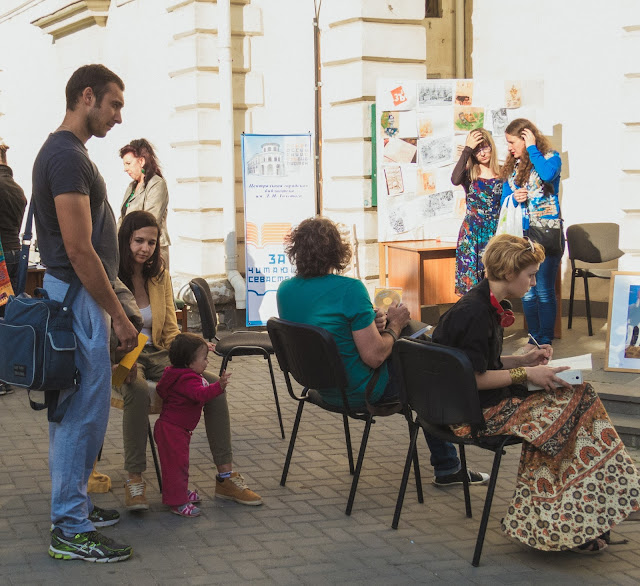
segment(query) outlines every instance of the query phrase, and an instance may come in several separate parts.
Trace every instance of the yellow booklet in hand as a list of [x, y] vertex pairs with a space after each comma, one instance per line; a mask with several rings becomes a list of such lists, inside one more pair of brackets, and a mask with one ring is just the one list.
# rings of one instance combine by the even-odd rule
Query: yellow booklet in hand
[[122, 385], [129, 372], [133, 366], [141, 352], [149, 337], [144, 334], [140, 333], [138, 335], [138, 346], [124, 356], [112, 374], [112, 385], [117, 387]]

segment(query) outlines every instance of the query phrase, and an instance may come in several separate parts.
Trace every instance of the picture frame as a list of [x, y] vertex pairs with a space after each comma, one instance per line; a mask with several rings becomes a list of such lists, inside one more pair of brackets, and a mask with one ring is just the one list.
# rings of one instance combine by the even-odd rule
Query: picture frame
[[640, 373], [640, 272], [613, 271], [611, 277], [608, 317], [608, 330], [604, 370], [619, 372]]

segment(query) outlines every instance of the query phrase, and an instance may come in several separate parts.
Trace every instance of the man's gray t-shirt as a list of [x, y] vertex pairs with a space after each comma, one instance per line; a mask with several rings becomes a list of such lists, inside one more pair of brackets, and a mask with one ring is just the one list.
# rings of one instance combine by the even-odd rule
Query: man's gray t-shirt
[[41, 261], [51, 275], [69, 283], [74, 275], [74, 271], [65, 250], [56, 213], [54, 198], [63, 193], [79, 193], [89, 196], [92, 222], [92, 244], [102, 262], [109, 279], [113, 284], [117, 275], [119, 260], [115, 217], [107, 199], [106, 185], [96, 166], [90, 159], [86, 147], [71, 131], [59, 131], [49, 135], [36, 158], [33, 169], [33, 195], [35, 206], [35, 220]]

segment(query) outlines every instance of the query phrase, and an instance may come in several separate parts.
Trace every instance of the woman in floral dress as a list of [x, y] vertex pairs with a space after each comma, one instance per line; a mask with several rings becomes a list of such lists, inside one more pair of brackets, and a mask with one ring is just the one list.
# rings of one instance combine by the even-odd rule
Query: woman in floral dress
[[[508, 297], [522, 297], [536, 281], [536, 274], [545, 257], [543, 247], [526, 239], [502, 233], [489, 242], [483, 257], [487, 278], [470, 291], [443, 315], [433, 335], [433, 342], [460, 349], [468, 356], [475, 371], [480, 401], [486, 425], [478, 436], [512, 435], [524, 439], [515, 491], [502, 522], [502, 530], [509, 536], [533, 548], [548, 551], [572, 550], [582, 553], [597, 553], [608, 547], [610, 529], [640, 508], [640, 477], [596, 392], [589, 383], [571, 386], [556, 375], [566, 368], [545, 366], [552, 355], [552, 348], [548, 343], [519, 356], [501, 356], [503, 336], [502, 316], [505, 312], [500, 302]], [[453, 428], [455, 434], [463, 437], [471, 434], [470, 425], [460, 425]], [[526, 382], [531, 382], [542, 390], [529, 391]]]
[[502, 189], [502, 181], [498, 178], [499, 169], [495, 145], [490, 134], [484, 129], [470, 131], [460, 158], [453, 171], [451, 180], [454, 185], [463, 185], [466, 195], [466, 214], [459, 232], [456, 254], [456, 277], [455, 288], [456, 294], [462, 296], [481, 281], [484, 275], [484, 269], [481, 259], [481, 255], [489, 240], [495, 233], [499, 214]]

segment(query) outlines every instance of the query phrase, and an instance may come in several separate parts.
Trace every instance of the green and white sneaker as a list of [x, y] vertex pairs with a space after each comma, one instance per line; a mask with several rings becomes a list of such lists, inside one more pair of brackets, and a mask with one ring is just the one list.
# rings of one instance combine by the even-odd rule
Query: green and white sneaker
[[120, 514], [115, 510], [111, 510], [103, 509], [94, 505], [93, 511], [89, 514], [88, 519], [93, 523], [94, 527], [99, 528], [110, 526], [119, 522]]
[[55, 528], [51, 533], [51, 542], [49, 550], [50, 557], [63, 560], [80, 559], [86, 561], [103, 563], [123, 561], [132, 556], [132, 547], [119, 544], [95, 531], [91, 532], [79, 533], [72, 537], [66, 537], [60, 528]]

